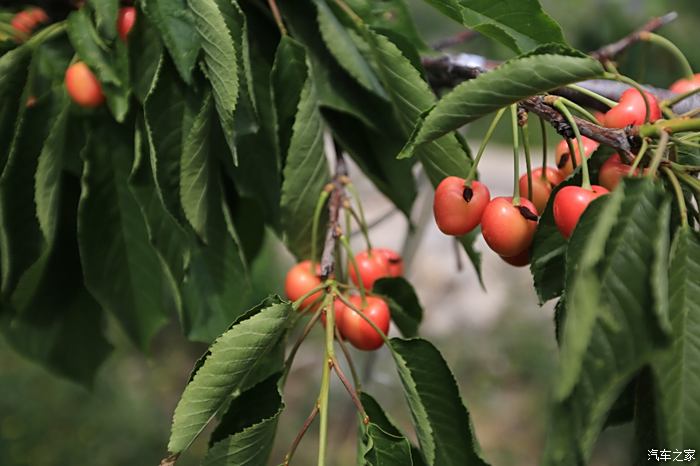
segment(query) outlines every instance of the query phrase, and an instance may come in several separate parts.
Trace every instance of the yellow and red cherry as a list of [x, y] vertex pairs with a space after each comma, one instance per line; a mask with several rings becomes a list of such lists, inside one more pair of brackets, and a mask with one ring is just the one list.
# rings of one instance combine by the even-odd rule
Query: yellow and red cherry
[[502, 260], [512, 266], [517, 267], [522, 267], [527, 266], [530, 262], [530, 254], [531, 252], [529, 248], [516, 255], [511, 257], [507, 257], [499, 256]]
[[[562, 175], [563, 179], [567, 177], [574, 171], [574, 167], [570, 153], [569, 147], [566, 140], [562, 140], [557, 146], [555, 152], [555, 162]], [[594, 151], [599, 147], [599, 143], [592, 139], [582, 136], [582, 141], [586, 158], [589, 158]], [[577, 140], [573, 139], [572, 141], [574, 149], [576, 167], [581, 166], [581, 158]]]
[[[532, 196], [530, 196], [528, 185], [528, 179], [527, 174], [522, 175], [519, 181], [519, 186], [521, 194], [529, 199], [531, 199], [537, 210], [537, 213], [542, 214], [545, 208], [553, 188], [564, 180], [560, 171], [550, 167], [538, 168], [531, 172], [532, 188]], [[544, 171], [544, 179], [542, 176]]]
[[[345, 339], [358, 349], [368, 351], [375, 350], [382, 346], [384, 342], [383, 337], [360, 315], [352, 309], [347, 308], [342, 312], [342, 316], [339, 322], [339, 330]], [[388, 306], [384, 300], [378, 297], [372, 296], [366, 296], [366, 306], [362, 306], [362, 300], [360, 296], [350, 296], [349, 300], [364, 316], [372, 322], [386, 335], [389, 330], [391, 316]]]
[[553, 208], [553, 212], [555, 223], [561, 234], [566, 238], [570, 237], [584, 211], [593, 200], [609, 192], [606, 188], [594, 184], [590, 190], [577, 186], [567, 186], [558, 191], [554, 200]]
[[[630, 125], [642, 125], [645, 121], [646, 107], [641, 93], [637, 89], [631, 88], [623, 92], [617, 105], [609, 110], [605, 116], [605, 123], [608, 128], [623, 128]], [[661, 111], [656, 98], [651, 93], [644, 91], [649, 107], [649, 122], [653, 122], [661, 118]]]
[[100, 106], [104, 101], [104, 96], [100, 83], [94, 74], [84, 62], [76, 62], [68, 67], [65, 74], [65, 85], [68, 93], [72, 100], [82, 107], [91, 108]]
[[351, 262], [348, 267], [349, 275], [353, 282], [359, 286], [360, 278], [365, 289], [370, 290], [377, 279], [391, 276], [389, 269], [389, 262], [386, 254], [376, 249], [364, 251], [357, 253], [354, 259], [359, 271], [355, 269], [355, 265]]
[[383, 255], [387, 261], [388, 273], [388, 277], [399, 277], [403, 275], [403, 260], [400, 254], [392, 249], [386, 248], [375, 248], [374, 251], [375, 252]]
[[683, 78], [676, 81], [669, 87], [669, 90], [676, 93], [683, 94], [690, 91], [700, 88], [700, 73], [694, 74], [692, 79]]
[[[310, 260], [305, 260], [296, 264], [288, 271], [285, 281], [285, 293], [288, 299], [293, 302], [298, 300], [321, 284], [320, 273], [320, 265], [318, 264], [312, 269]], [[317, 292], [312, 294], [303, 300], [299, 306], [300, 311], [310, 309], [314, 302], [322, 296], [322, 289]]]
[[124, 7], [119, 10], [117, 22], [117, 28], [118, 34], [122, 41], [126, 41], [129, 33], [133, 27], [136, 20], [136, 7]]
[[[617, 186], [622, 178], [628, 176], [631, 172], [631, 166], [623, 163], [619, 154], [615, 153], [605, 161], [599, 170], [598, 179], [600, 185], [610, 191], [614, 190]], [[639, 171], [637, 170], [635, 174]]]
[[465, 186], [465, 179], [453, 176], [444, 178], [436, 189], [433, 206], [434, 216], [438, 227], [444, 234], [455, 236], [461, 236], [471, 231], [479, 225], [483, 212], [490, 200], [490, 193], [486, 185], [478, 181], [472, 181], [469, 186]]
[[489, 247], [498, 254], [505, 257], [512, 257], [519, 254], [529, 247], [532, 242], [537, 224], [537, 211], [534, 205], [527, 199], [521, 198], [519, 206], [514, 206], [512, 197], [497, 197], [490, 202], [484, 211], [481, 223], [482, 234]]

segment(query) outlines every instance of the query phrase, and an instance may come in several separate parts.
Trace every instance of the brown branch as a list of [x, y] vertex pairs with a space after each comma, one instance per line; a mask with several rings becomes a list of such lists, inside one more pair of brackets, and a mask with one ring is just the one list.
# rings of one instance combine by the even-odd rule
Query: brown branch
[[319, 412], [319, 408], [318, 403], [316, 403], [310, 414], [305, 421], [301, 429], [298, 433], [293, 442], [290, 450], [285, 457], [283, 465], [288, 466], [297, 448], [308, 429], [309, 428]]
[[604, 46], [594, 51], [590, 52], [590, 56], [603, 63], [613, 60], [619, 54], [633, 44], [640, 40], [642, 33], [648, 32], [652, 32], [673, 21], [679, 16], [676, 12], [670, 12], [663, 16], [653, 18], [644, 25], [626, 36], [615, 42]]
[[334, 254], [336, 243], [342, 232], [339, 222], [339, 214], [345, 198], [345, 185], [347, 182], [347, 166], [341, 148], [334, 139], [335, 156], [336, 160], [335, 174], [332, 181], [333, 188], [330, 197], [328, 210], [329, 212], [329, 222], [325, 240], [324, 247], [321, 258], [320, 273], [321, 280], [325, 280], [333, 273], [334, 267]]

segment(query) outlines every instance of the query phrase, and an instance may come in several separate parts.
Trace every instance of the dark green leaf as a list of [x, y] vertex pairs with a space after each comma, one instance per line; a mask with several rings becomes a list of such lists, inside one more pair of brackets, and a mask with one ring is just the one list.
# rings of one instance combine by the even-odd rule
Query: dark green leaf
[[137, 20], [128, 36], [129, 46], [129, 56], [132, 88], [135, 95], [143, 104], [154, 82], [163, 51], [163, 44], [156, 28], [149, 19], [147, 15], [141, 14], [139, 10]]
[[487, 464], [476, 454], [469, 415], [463, 403], [453, 375], [437, 349], [427, 341], [420, 339], [404, 340], [393, 338], [391, 343], [396, 364], [424, 458], [429, 466], [466, 466]]
[[4, 167], [7, 160], [15, 128], [15, 122], [23, 113], [19, 111], [20, 105], [20, 99], [26, 82], [31, 55], [29, 46], [21, 46], [0, 56], [0, 173]]
[[204, 361], [185, 390], [174, 413], [172, 430], [168, 450], [173, 453], [184, 451], [224, 406], [231, 394], [243, 388], [244, 384], [253, 382], [247, 378], [253, 371], [258, 363], [283, 336], [286, 330], [288, 317], [292, 307], [287, 303], [277, 303], [262, 309], [257, 313], [239, 322], [215, 341], [210, 348], [211, 353]]
[[404, 0], [385, 0], [380, 2], [369, 0], [349, 0], [348, 3], [351, 7], [372, 29], [382, 31], [391, 31], [392, 34], [400, 35], [409, 41], [413, 47], [422, 51], [429, 49], [420, 36], [411, 16], [409, 9]]
[[362, 448], [362, 458], [370, 465], [418, 466], [424, 464], [413, 460], [421, 454], [406, 438], [386, 415], [375, 399], [366, 393], [362, 392], [360, 398], [363, 407], [371, 423], [365, 429]]
[[423, 311], [413, 288], [409, 282], [405, 279], [400, 277], [394, 278], [384, 278], [377, 280], [373, 286], [372, 291], [386, 300], [390, 308], [392, 319], [399, 329], [404, 337], [412, 337], [417, 335], [419, 326], [422, 320]]
[[88, 0], [88, 4], [93, 8], [97, 20], [97, 24], [103, 36], [109, 39], [115, 39], [117, 31], [116, 29], [119, 6], [119, 0]]
[[604, 72], [600, 63], [593, 59], [558, 55], [536, 55], [512, 60], [487, 73], [483, 73], [477, 78], [463, 82], [442, 98], [429, 112], [422, 117], [399, 157], [409, 157], [423, 144], [430, 142], [470, 122], [527, 97], [571, 83], [598, 76]]

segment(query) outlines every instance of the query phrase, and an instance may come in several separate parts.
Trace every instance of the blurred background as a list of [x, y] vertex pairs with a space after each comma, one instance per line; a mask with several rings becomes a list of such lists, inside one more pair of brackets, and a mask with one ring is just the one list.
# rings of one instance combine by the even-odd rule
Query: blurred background
[[[409, 256], [408, 278], [413, 284], [426, 312], [421, 333], [437, 345], [454, 372], [487, 460], [495, 466], [536, 466], [546, 433], [549, 395], [557, 364], [551, 303], [538, 307], [528, 268], [516, 269], [506, 264], [480, 242], [477, 247], [483, 252], [483, 288], [465, 256], [461, 272], [453, 243], [435, 229], [430, 210], [432, 191], [424, 186], [413, 216], [426, 218], [425, 227], [412, 235], [407, 246], [416, 253]], [[93, 466], [156, 465], [165, 453], [171, 416], [195, 360], [201, 355], [205, 347], [185, 341], [174, 323], [158, 336], [149, 355], [138, 353], [112, 324], [110, 328], [117, 349], [100, 371], [94, 386], [89, 390], [57, 378], [15, 354], [0, 339], [0, 466], [63, 466], [85, 464]], [[620, 38], [652, 17], [676, 9], [681, 17], [661, 31], [685, 52], [696, 69], [700, 69], [697, 27], [700, 16], [700, 3], [696, 0], [541, 0], [545, 9], [560, 23], [571, 45], [587, 51]], [[279, 464], [315, 400], [320, 379], [321, 331], [316, 329], [299, 352], [285, 393], [286, 411], [281, 419], [275, 450], [269, 464]], [[394, 420], [409, 432], [409, 419], [403, 398], [397, 395], [398, 379], [386, 349], [371, 355], [355, 351], [353, 357], [365, 375], [363, 389], [376, 397]], [[329, 465], [338, 466], [354, 465], [356, 414], [346, 394], [338, 384], [333, 386]], [[664, 52], [645, 44], [633, 46], [621, 59], [621, 70], [644, 82], [665, 88], [679, 76], [675, 61]], [[257, 301], [270, 292], [282, 292], [284, 273], [292, 261], [274, 237], [268, 235], [264, 251], [253, 270]], [[481, 165], [481, 177], [491, 188], [492, 195], [509, 195], [512, 177], [507, 125], [503, 124]], [[630, 427], [623, 426], [607, 430], [598, 443], [593, 462], [596, 466], [629, 464]], [[429, 43], [461, 30], [419, 0], [409, 2], [424, 38]], [[401, 250], [407, 233], [406, 220], [394, 213], [371, 232], [374, 244]], [[351, 175], [361, 189], [364, 205], [370, 220], [385, 216], [392, 208], [352, 166]], [[479, 36], [452, 51], [467, 51], [495, 58], [509, 58], [510, 52]], [[316, 427], [311, 428], [298, 450], [293, 464], [304, 466], [316, 463]], [[194, 466], [204, 451], [205, 441], [200, 441], [177, 464]], [[472, 147], [476, 149], [485, 124], [480, 122], [465, 130]]]

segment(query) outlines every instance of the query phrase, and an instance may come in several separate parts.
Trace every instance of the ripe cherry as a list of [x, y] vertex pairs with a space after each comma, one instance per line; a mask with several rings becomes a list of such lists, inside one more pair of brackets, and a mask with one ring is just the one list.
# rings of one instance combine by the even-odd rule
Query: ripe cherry
[[461, 236], [471, 231], [480, 223], [483, 212], [490, 199], [490, 192], [485, 185], [477, 181], [472, 181], [470, 187], [465, 187], [465, 179], [453, 176], [444, 178], [436, 189], [433, 207], [434, 215], [438, 228], [445, 234], [456, 236]]
[[511, 265], [515, 267], [524, 267], [530, 263], [530, 248], [528, 248], [516, 255], [511, 257], [507, 257], [499, 256], [502, 260]]
[[127, 37], [133, 26], [136, 20], [136, 7], [124, 7], [119, 10], [117, 24], [117, 30], [120, 37], [122, 41], [126, 41]]
[[35, 7], [27, 10], [27, 12], [34, 23], [34, 28], [39, 24], [48, 22], [49, 18], [46, 12], [41, 8]]
[[615, 153], [604, 162], [599, 171], [598, 179], [600, 185], [610, 191], [614, 190], [617, 186], [622, 178], [631, 173], [631, 166], [623, 163], [618, 153]]
[[700, 73], [695, 73], [692, 79], [688, 79], [684, 78], [678, 80], [671, 85], [669, 89], [673, 92], [681, 94], [691, 91], [700, 87]]
[[[630, 88], [623, 92], [617, 105], [609, 110], [605, 116], [606, 126], [610, 128], [623, 128], [629, 125], [642, 125], [645, 121], [645, 105], [641, 93], [634, 88]], [[650, 93], [645, 91], [649, 107], [649, 121], [653, 122], [661, 118], [661, 111], [656, 98]]]
[[[563, 179], [567, 177], [574, 171], [574, 166], [572, 162], [568, 145], [566, 140], [562, 140], [557, 146], [555, 152], [555, 161], [558, 168], [561, 171]], [[590, 158], [591, 154], [600, 146], [598, 142], [582, 135], [582, 141], [584, 148], [586, 158]], [[581, 166], [581, 159], [577, 139], [572, 140], [575, 155], [576, 167]]]
[[[546, 166], [546, 169], [538, 168], [532, 171], [531, 177], [532, 181], [532, 196], [529, 195], [527, 174], [524, 174], [519, 181], [520, 192], [529, 199], [531, 198], [539, 214], [543, 213], [552, 190], [554, 187], [563, 181], [563, 177], [560, 171]], [[544, 180], [542, 177], [543, 170], [545, 175]]]
[[[321, 284], [320, 273], [320, 267], [317, 263], [315, 269], [312, 273], [311, 260], [305, 260], [291, 267], [286, 276], [285, 283], [285, 293], [289, 300], [296, 301], [309, 292]], [[303, 300], [299, 307], [299, 311], [309, 309], [316, 300], [321, 297], [323, 291], [318, 291]]]
[[529, 247], [533, 238], [537, 224], [536, 207], [528, 200], [522, 197], [520, 206], [514, 206], [511, 197], [497, 197], [492, 200], [485, 209], [481, 222], [482, 234], [490, 248], [498, 254], [505, 257], [511, 257], [517, 255]]
[[[383, 342], [383, 338], [365, 319], [352, 309], [345, 309], [342, 315], [339, 327], [341, 334], [355, 347], [362, 350], [374, 350], [382, 346]], [[367, 305], [363, 308], [361, 296], [350, 296], [349, 301], [358, 309], [386, 335], [388, 333], [390, 324], [390, 311], [385, 301], [380, 298], [373, 296], [366, 296]]]
[[[359, 276], [361, 277], [364, 288], [368, 290], [372, 288], [374, 282], [380, 278], [391, 276], [389, 260], [386, 252], [378, 249], [374, 249], [366, 251], [362, 251], [355, 256], [355, 261], [359, 270]], [[358, 275], [354, 265], [350, 263], [348, 268], [350, 277], [355, 284], [359, 286]], [[394, 267], [394, 271], [397, 269]]]
[[403, 275], [403, 260], [399, 253], [391, 249], [387, 248], [375, 248], [374, 252], [384, 255], [387, 261], [389, 277], [398, 277]]
[[11, 21], [11, 26], [16, 30], [22, 33], [27, 34], [31, 33], [35, 25], [35, 21], [28, 11], [24, 10], [26, 11], [21, 11], [14, 15]]
[[594, 184], [591, 191], [578, 186], [567, 186], [561, 189], [556, 195], [553, 206], [553, 212], [555, 223], [563, 236], [569, 238], [586, 208], [594, 199], [609, 192], [606, 188]]
[[104, 97], [100, 83], [92, 72], [84, 62], [77, 62], [67, 68], [65, 75], [65, 85], [68, 93], [74, 102], [81, 106], [90, 108], [100, 106], [104, 101]]

